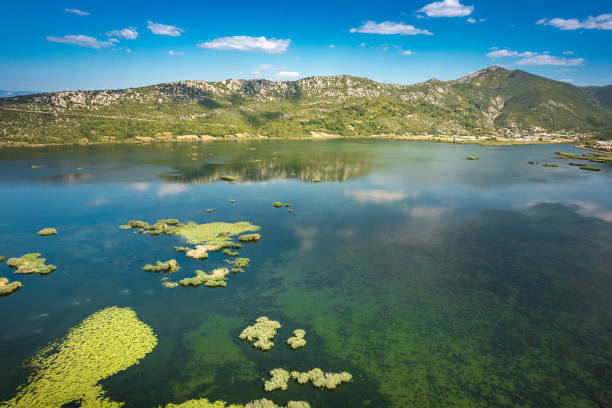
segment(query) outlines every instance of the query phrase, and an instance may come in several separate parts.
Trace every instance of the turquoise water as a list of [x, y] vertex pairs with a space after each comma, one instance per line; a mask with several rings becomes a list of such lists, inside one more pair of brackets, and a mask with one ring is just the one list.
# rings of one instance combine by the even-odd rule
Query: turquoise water
[[[202, 397], [240, 403], [264, 397], [280, 403], [301, 398], [315, 407], [420, 407], [529, 406], [603, 407], [612, 405], [612, 167], [602, 164], [600, 172], [583, 171], [556, 158], [555, 150], [581, 152], [567, 145], [490, 147], [393, 141], [267, 141], [125, 146], [57, 147], [0, 150], [1, 228], [0, 254], [9, 257], [37, 251], [59, 268], [48, 276], [18, 276], [0, 263], [0, 276], [22, 281], [24, 288], [0, 300], [2, 369], [0, 373], [0, 401], [10, 399], [29, 374], [23, 362], [100, 308], [115, 305], [131, 307], [158, 334], [158, 347], [140, 363], [101, 382], [111, 400], [126, 401], [126, 407], [148, 407]], [[227, 288], [162, 288], [159, 275], [141, 271], [143, 264], [175, 258], [183, 268], [169, 277], [175, 280], [224, 265], [225, 256], [220, 252], [203, 261], [189, 259], [172, 248], [184, 244], [180, 236], [147, 236], [116, 228], [132, 218], [152, 222], [163, 217], [202, 223], [248, 221], [261, 226], [262, 240], [239, 251], [252, 261], [245, 273], [230, 276]], [[262, 380], [275, 367], [304, 371], [316, 367], [332, 372], [350, 371], [354, 381], [329, 392], [291, 382], [287, 391], [264, 392]], [[263, 314], [282, 323], [271, 352], [263, 353], [237, 338], [242, 329]], [[306, 348], [293, 352], [283, 343], [295, 328], [306, 329]], [[55, 237], [39, 237], [35, 233], [45, 226], [59, 229]], [[273, 201], [291, 202], [294, 213], [272, 207]], [[239, 177], [234, 184], [219, 180], [225, 173]], [[559, 163], [556, 169], [527, 162]], [[481, 158], [475, 162], [464, 159], [472, 154]]]

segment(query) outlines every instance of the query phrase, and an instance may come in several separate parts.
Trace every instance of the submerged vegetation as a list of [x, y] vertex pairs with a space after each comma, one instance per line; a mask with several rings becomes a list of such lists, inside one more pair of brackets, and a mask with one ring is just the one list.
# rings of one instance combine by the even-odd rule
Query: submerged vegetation
[[240, 333], [239, 338], [242, 340], [246, 340], [254, 345], [254, 347], [264, 351], [270, 351], [275, 344], [271, 341], [276, 335], [277, 329], [282, 327], [278, 321], [270, 320], [267, 316], [262, 316], [257, 318], [255, 324], [247, 327]]
[[324, 373], [320, 368], [315, 368], [307, 372], [291, 371], [291, 378], [301, 384], [305, 384], [310, 381], [314, 387], [323, 388], [331, 390], [335, 389], [338, 385], [352, 381], [352, 376], [349, 372], [333, 373]]
[[29, 253], [17, 258], [9, 258], [7, 261], [7, 266], [18, 269], [14, 273], [23, 274], [30, 274], [37, 273], [41, 275], [45, 275], [51, 273], [56, 270], [56, 266], [52, 265], [45, 265], [46, 258], [40, 258], [41, 254], [39, 253]]
[[202, 285], [202, 284], [208, 287], [226, 287], [226, 280], [229, 273], [228, 268], [217, 268], [212, 271], [208, 274], [201, 270], [195, 270], [195, 276], [191, 278], [186, 278], [179, 281], [182, 286], [192, 286], [196, 287]]
[[294, 350], [302, 347], [305, 347], [306, 343], [306, 340], [304, 339], [306, 332], [302, 329], [297, 329], [293, 331], [293, 336], [291, 337], [287, 340], [287, 344]]
[[57, 234], [57, 230], [54, 228], [45, 228], [38, 231], [38, 235], [41, 236], [49, 236]]
[[156, 261], [156, 265], [146, 264], [143, 268], [144, 271], [157, 273], [162, 272], [177, 272], [180, 268], [176, 260], [175, 259], [171, 259], [164, 262], [160, 261]]
[[21, 282], [17, 281], [15, 281], [9, 282], [8, 278], [6, 278], [2, 277], [1, 279], [0, 277], [0, 296], [5, 296], [10, 294], [20, 289], [22, 286]]
[[114, 408], [122, 406], [122, 403], [112, 401], [105, 397], [100, 381], [139, 362], [143, 357], [154, 349], [157, 343], [157, 338], [150, 327], [138, 319], [135, 312], [129, 308], [109, 307], [93, 314], [69, 332], [66, 337], [46, 347], [35, 356], [30, 363], [33, 373], [19, 390], [16, 396], [0, 405], [8, 408], [59, 407], [78, 402], [84, 407], [94, 407]]

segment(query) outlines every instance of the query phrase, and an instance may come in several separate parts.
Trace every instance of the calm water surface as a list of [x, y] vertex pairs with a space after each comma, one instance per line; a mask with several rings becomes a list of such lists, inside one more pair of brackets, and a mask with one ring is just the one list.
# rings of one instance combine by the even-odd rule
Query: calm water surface
[[[0, 150], [0, 187], [4, 193], [0, 205], [0, 254], [9, 257], [38, 251], [59, 269], [49, 276], [18, 276], [24, 287], [15, 294], [0, 299], [0, 362], [0, 401], [11, 398], [29, 374], [23, 363], [43, 346], [59, 338], [98, 309], [114, 305], [131, 307], [157, 333], [159, 345], [138, 364], [101, 382], [109, 397], [130, 407], [149, 407], [201, 397], [243, 403], [265, 396], [279, 403], [301, 398], [315, 407], [488, 407], [492, 406], [567, 407], [611, 407], [612, 397], [612, 167], [604, 165], [599, 173], [583, 171], [556, 158], [554, 150], [575, 151], [571, 146], [486, 147], [387, 141], [267, 141], [129, 146], [57, 147]], [[199, 222], [246, 220], [261, 226], [262, 241], [245, 247], [240, 254], [251, 258], [251, 266], [242, 274], [230, 276], [227, 288], [163, 288], [158, 275], [142, 272], [143, 264], [175, 258], [182, 268], [171, 277], [174, 281], [224, 264], [225, 255], [217, 252], [204, 261], [190, 260], [172, 248], [183, 243], [180, 236], [147, 236], [116, 228], [132, 218], [153, 222], [163, 217]], [[294, 370], [350, 371], [355, 381], [330, 392], [290, 382], [288, 390], [265, 394], [262, 379], [276, 366]], [[263, 314], [283, 323], [271, 352], [263, 353], [236, 338], [242, 329]], [[297, 327], [307, 330], [308, 346], [294, 353], [283, 343]], [[38, 237], [35, 232], [50, 225], [60, 231], [55, 237]], [[291, 202], [296, 213], [271, 207], [274, 201]], [[529, 165], [528, 161], [558, 163], [558, 168]], [[0, 277], [17, 278], [3, 262]], [[239, 177], [234, 184], [219, 180], [224, 173]], [[481, 157], [478, 161], [464, 160], [469, 154]]]

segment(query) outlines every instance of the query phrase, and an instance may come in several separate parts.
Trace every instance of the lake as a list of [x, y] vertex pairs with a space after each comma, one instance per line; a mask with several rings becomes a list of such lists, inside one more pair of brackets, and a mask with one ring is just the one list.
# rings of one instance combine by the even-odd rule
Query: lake
[[[131, 407], [152, 407], [202, 397], [242, 404], [263, 397], [285, 404], [289, 400], [306, 400], [314, 407], [489, 407], [493, 406], [610, 407], [612, 398], [612, 167], [601, 163], [601, 172], [583, 171], [554, 155], [557, 150], [582, 153], [569, 145], [483, 146], [374, 140], [335, 140], [327, 141], [262, 141], [23, 148], [0, 148], [1, 227], [0, 254], [8, 258], [39, 251], [58, 270], [48, 275], [17, 275], [2, 262], [0, 276], [23, 282], [21, 290], [0, 299], [1, 331], [0, 401], [11, 399], [29, 375], [27, 359], [98, 310], [111, 306], [129, 307], [157, 334], [158, 344], [141, 362], [100, 382], [108, 398]], [[229, 275], [226, 288], [163, 287], [163, 276], [176, 280], [226, 265], [223, 252], [211, 253], [207, 260], [190, 259], [173, 248], [186, 243], [180, 235], [144, 235], [117, 228], [129, 220], [155, 221], [166, 217], [199, 223], [248, 221], [261, 227], [261, 241], [244, 245], [239, 254], [252, 260], [245, 272]], [[317, 367], [327, 372], [350, 371], [354, 380], [330, 391], [290, 382], [287, 391], [264, 392], [263, 382], [271, 368], [305, 371]], [[237, 336], [260, 315], [281, 322], [272, 351], [264, 353]], [[144, 273], [143, 265], [173, 258], [182, 268], [173, 274]], [[307, 347], [293, 351], [284, 343], [298, 327], [306, 331]], [[58, 235], [40, 238], [36, 232], [45, 227], [58, 228]], [[294, 213], [271, 204], [289, 202]], [[221, 181], [223, 175], [236, 176], [236, 182]], [[541, 163], [557, 163], [560, 167], [543, 167]]]

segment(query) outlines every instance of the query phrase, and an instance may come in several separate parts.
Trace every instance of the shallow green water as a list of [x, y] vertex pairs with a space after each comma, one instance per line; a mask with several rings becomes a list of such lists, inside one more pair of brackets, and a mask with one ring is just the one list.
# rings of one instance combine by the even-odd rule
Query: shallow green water
[[[294, 399], [308, 400], [313, 407], [418, 407], [531, 406], [604, 407], [612, 405], [612, 167], [603, 165], [599, 173], [583, 171], [555, 158], [554, 150], [574, 151], [570, 146], [488, 147], [387, 141], [263, 142], [131, 146], [60, 147], [0, 150], [1, 228], [0, 255], [15, 256], [38, 251], [59, 269], [48, 276], [15, 276], [5, 263], [0, 264], [0, 276], [19, 279], [25, 286], [17, 293], [0, 299], [2, 369], [0, 373], [0, 401], [11, 398], [29, 373], [22, 362], [97, 310], [112, 305], [129, 306], [156, 332], [160, 344], [140, 363], [102, 382], [109, 397], [130, 407], [147, 407], [205, 396], [240, 403], [266, 396], [279, 404]], [[183, 269], [170, 275], [174, 281], [224, 264], [225, 255], [217, 252], [204, 261], [190, 260], [172, 248], [183, 243], [179, 236], [145, 236], [116, 228], [132, 218], [153, 222], [163, 217], [199, 222], [247, 220], [261, 226], [262, 240], [239, 251], [253, 261], [245, 273], [229, 277], [227, 288], [163, 288], [158, 275], [142, 272], [143, 264], [176, 258]], [[264, 394], [262, 379], [276, 366], [294, 370], [350, 371], [354, 381], [331, 392], [291, 383], [288, 390]], [[236, 338], [242, 329], [263, 314], [283, 323], [271, 352], [263, 353]], [[294, 352], [283, 343], [295, 328], [306, 329], [308, 345]], [[50, 226], [60, 230], [56, 237], [37, 237], [37, 230]], [[296, 213], [272, 207], [273, 201], [291, 202]], [[558, 168], [529, 165], [528, 161], [560, 163]], [[220, 175], [237, 175], [236, 183], [221, 182]], [[464, 160], [472, 154], [481, 157], [476, 161]]]

